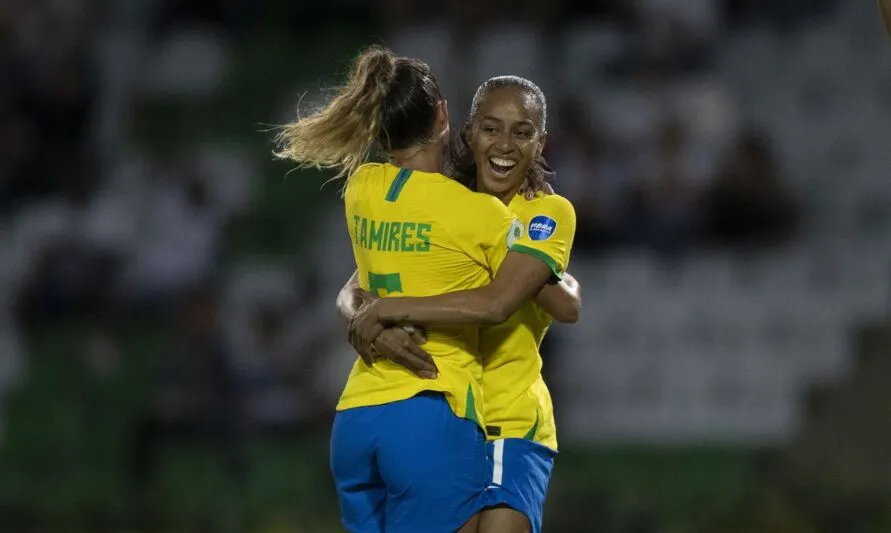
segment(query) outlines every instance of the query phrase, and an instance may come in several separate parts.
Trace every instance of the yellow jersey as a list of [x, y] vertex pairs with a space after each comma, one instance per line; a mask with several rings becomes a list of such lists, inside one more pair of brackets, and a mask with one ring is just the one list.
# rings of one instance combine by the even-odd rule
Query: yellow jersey
[[[346, 216], [361, 287], [379, 296], [431, 296], [453, 291], [477, 288], [489, 283], [507, 254], [509, 243], [518, 246], [522, 252], [537, 253], [537, 244], [522, 238], [522, 227], [506, 206], [492, 196], [474, 192], [444, 175], [400, 168], [389, 164], [365, 164], [356, 171], [349, 181], [344, 194]], [[388, 403], [409, 398], [423, 391], [442, 391], [456, 415], [484, 425], [481, 392], [482, 368], [479, 353], [479, 327], [431, 328], [424, 349], [434, 357], [439, 371], [436, 380], [421, 379], [401, 366], [388, 360], [377, 361], [370, 367], [359, 358], [354, 364], [338, 404], [337, 410]]]
[[[481, 330], [480, 348], [483, 359], [483, 389], [485, 396], [485, 428], [488, 439], [509, 438], [521, 438], [534, 441], [557, 450], [556, 430], [550, 393], [541, 376], [542, 361], [538, 349], [552, 321], [551, 316], [530, 299], [502, 325]], [[510, 202], [509, 209], [523, 224], [526, 238], [535, 244], [535, 253], [544, 255], [557, 272], [564, 272], [568, 263], [576, 227], [576, 216], [572, 204], [562, 196], [538, 194], [532, 201], [519, 194]]]

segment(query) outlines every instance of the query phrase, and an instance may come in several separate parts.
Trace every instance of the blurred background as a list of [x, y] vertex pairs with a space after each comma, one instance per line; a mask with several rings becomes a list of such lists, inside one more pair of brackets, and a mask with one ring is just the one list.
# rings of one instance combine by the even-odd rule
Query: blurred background
[[455, 121], [464, 116], [476, 86], [494, 74], [525, 75], [540, 84], [550, 100], [548, 157], [558, 173], [556, 188], [577, 206], [578, 230], [571, 270], [584, 286], [585, 309], [578, 325], [554, 328], [542, 351], [556, 404], [561, 447], [545, 515], [546, 532], [866, 533], [891, 531], [891, 328], [888, 311], [891, 298], [891, 148], [891, 58], [873, 2], [820, 0], [512, 0], [425, 2], [404, 0], [1, 0], [0, 16], [0, 532], [194, 532], [327, 533], [341, 530], [326, 453], [334, 404], [353, 358], [333, 300], [354, 267], [336, 184], [320, 187], [326, 176], [272, 161], [269, 126], [290, 119], [302, 94], [306, 105], [320, 101], [363, 45], [379, 42], [429, 62], [443, 84]]

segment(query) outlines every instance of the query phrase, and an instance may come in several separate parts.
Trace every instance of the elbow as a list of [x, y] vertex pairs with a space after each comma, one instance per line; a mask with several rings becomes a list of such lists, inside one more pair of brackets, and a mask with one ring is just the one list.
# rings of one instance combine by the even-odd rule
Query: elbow
[[343, 318], [348, 321], [352, 318], [348, 308], [346, 307], [344, 302], [338, 299], [336, 303], [335, 307], [339, 315]]
[[554, 319], [561, 323], [574, 324], [578, 322], [581, 311], [581, 300], [576, 300], [570, 305], [568, 305], [561, 309], [559, 316], [554, 316]]
[[335, 301], [335, 307], [339, 314], [347, 319], [348, 309], [347, 296], [345, 295], [345, 291], [342, 290], [338, 295]]
[[356, 297], [353, 291], [343, 289], [336, 299], [335, 305], [338, 312], [342, 317], [348, 321], [351, 320], [359, 305]]
[[496, 326], [502, 324], [508, 320], [511, 314], [508, 308], [503, 303], [496, 300], [491, 300], [485, 308], [485, 310], [479, 317], [478, 324], [484, 326]]
[[564, 318], [561, 322], [570, 324], [574, 324], [578, 322], [580, 314], [581, 308], [581, 304], [577, 303], [569, 308]]

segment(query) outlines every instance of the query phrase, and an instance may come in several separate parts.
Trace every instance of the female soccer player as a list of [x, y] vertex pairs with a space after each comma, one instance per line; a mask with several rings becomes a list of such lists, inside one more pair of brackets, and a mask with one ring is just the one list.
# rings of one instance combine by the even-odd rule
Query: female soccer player
[[[557, 448], [556, 432], [550, 395], [541, 375], [541, 361], [538, 348], [551, 322], [550, 309], [566, 321], [575, 321], [580, 303], [578, 285], [567, 277], [560, 285], [547, 287], [539, 293], [538, 302], [528, 301], [503, 325], [482, 330], [480, 344], [484, 363], [483, 388], [490, 471], [487, 508], [481, 515], [479, 529], [480, 533], [540, 532], [543, 506]], [[537, 193], [532, 198], [519, 194], [521, 187], [542, 190], [552, 174], [540, 155], [545, 138], [546, 102], [543, 92], [529, 80], [511, 76], [491, 78], [477, 90], [468, 120], [452, 150], [456, 178], [474, 189], [494, 195], [523, 220], [529, 239], [549, 243], [548, 250], [560, 264], [567, 265], [574, 234], [574, 212], [569, 202], [560, 196]], [[412, 323], [422, 325], [464, 323], [476, 306], [485, 307], [477, 297], [484, 289], [475, 290], [424, 299], [396, 298], [374, 303], [378, 310], [360, 312], [359, 320], [368, 320], [367, 315], [375, 313], [386, 323]], [[398, 358], [398, 352], [384, 345], [379, 356]], [[355, 297], [359, 288], [348, 285], [343, 291]], [[417, 347], [411, 344], [406, 347], [416, 351]], [[339, 300], [346, 301], [346, 293]]]
[[[547, 255], [543, 243], [517, 235], [511, 240], [518, 251], [508, 251], [508, 234], [523, 229], [502, 203], [488, 195], [475, 193], [440, 173], [448, 135], [448, 113], [437, 83], [428, 66], [417, 60], [396, 57], [382, 48], [370, 48], [356, 59], [346, 84], [324, 108], [283, 127], [276, 156], [296, 162], [301, 167], [332, 168], [345, 178], [344, 193], [346, 216], [362, 288], [383, 297], [392, 294], [426, 296], [482, 286], [498, 271], [500, 317], [506, 320], [525, 300], [539, 291], [551, 276], [561, 274], [563, 265], [541, 260]], [[437, 375], [426, 380], [387, 360], [371, 366], [357, 359], [338, 404], [331, 440], [331, 464], [342, 512], [343, 525], [351, 532], [397, 533], [475, 531], [475, 517], [485, 497], [486, 456], [479, 399], [482, 368], [478, 357], [479, 329], [466, 326], [430, 328], [426, 350], [437, 359]], [[388, 164], [363, 164], [375, 143], [390, 157]]]

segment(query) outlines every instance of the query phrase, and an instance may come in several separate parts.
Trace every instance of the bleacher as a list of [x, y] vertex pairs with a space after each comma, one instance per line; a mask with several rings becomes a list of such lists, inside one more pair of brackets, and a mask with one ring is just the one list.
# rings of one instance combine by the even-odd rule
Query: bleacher
[[[758, 257], [735, 257], [717, 253], [695, 257], [676, 271], [666, 271], [656, 258], [634, 255], [595, 260], [577, 259], [571, 268], [589, 282], [584, 286], [585, 310], [578, 325], [558, 330], [565, 339], [559, 378], [567, 396], [563, 440], [595, 442], [612, 441], [750, 442], [756, 444], [776, 444], [792, 437], [798, 427], [801, 399], [810, 386], [836, 381], [851, 369], [850, 333], [860, 318], [879, 316], [887, 309], [889, 254], [869, 257], [847, 248], [803, 247]], [[849, 258], [829, 264], [833, 256]]]
[[891, 151], [887, 147], [891, 110], [887, 81], [889, 55], [883, 52], [884, 37], [870, 3], [846, 2], [836, 23], [815, 26], [792, 39], [779, 39], [755, 29], [731, 38], [716, 63], [725, 67], [721, 73], [743, 100], [749, 119], [773, 134], [788, 174], [807, 203], [807, 239], [785, 250], [753, 253], [704, 252], [665, 269], [658, 259], [645, 254], [628, 254], [602, 259], [575, 258], [571, 270], [584, 281], [585, 308], [579, 325], [559, 330], [566, 339], [559, 381], [567, 389], [566, 414], [561, 425], [564, 441], [601, 442], [623, 441], [738, 442], [773, 444], [787, 441], [799, 428], [803, 395], [814, 386], [838, 381], [852, 370], [851, 331], [859, 322], [887, 315], [891, 307], [891, 185]]

